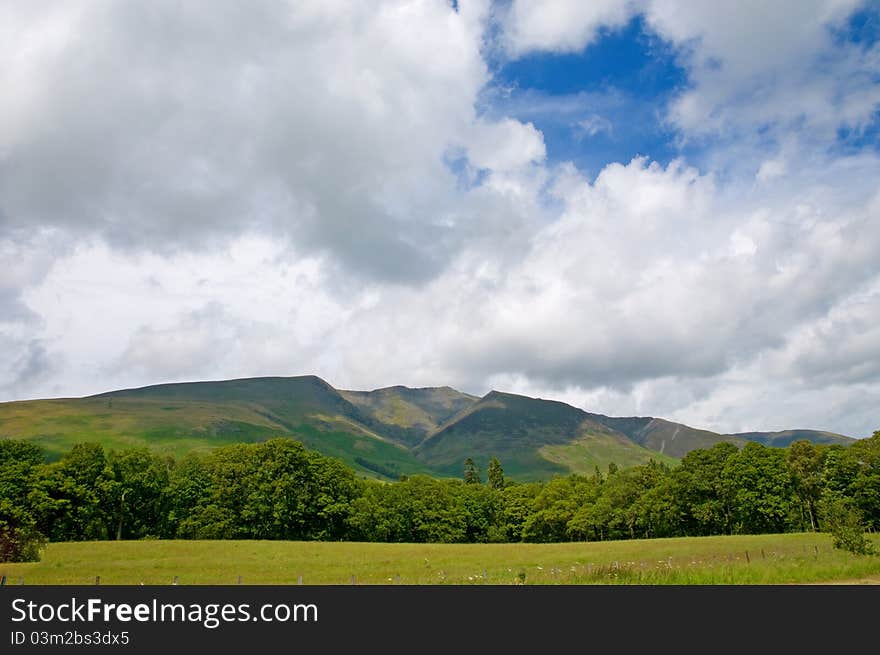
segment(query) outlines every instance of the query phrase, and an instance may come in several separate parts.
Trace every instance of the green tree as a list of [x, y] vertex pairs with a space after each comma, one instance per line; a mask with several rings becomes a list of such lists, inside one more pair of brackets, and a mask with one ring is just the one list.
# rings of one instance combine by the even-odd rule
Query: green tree
[[543, 487], [543, 483], [532, 482], [534, 483], [511, 483], [506, 485], [502, 492], [502, 508], [499, 526], [505, 536], [505, 540], [511, 542], [519, 542], [523, 540], [523, 530], [526, 522], [532, 511], [532, 505]]
[[497, 458], [493, 456], [488, 464], [487, 473], [488, 483], [491, 488], [497, 490], [503, 489], [505, 484], [504, 472], [500, 462]]
[[22, 562], [38, 560], [46, 538], [38, 531], [36, 519], [27, 501], [28, 493], [34, 470], [43, 462], [43, 451], [38, 447], [25, 441], [11, 440], [0, 440], [0, 561]]
[[557, 542], [584, 539], [582, 525], [578, 523], [572, 524], [572, 520], [582, 508], [593, 504], [598, 496], [600, 489], [591, 478], [573, 474], [566, 477], [556, 477], [544, 484], [532, 504], [531, 511], [524, 523], [522, 533], [523, 540], [535, 542]]
[[115, 539], [137, 539], [149, 536], [157, 537], [167, 533], [166, 524], [168, 512], [169, 469], [173, 467], [173, 462], [159, 456], [144, 448], [138, 448], [109, 453], [108, 460], [117, 484], [116, 490], [118, 505]]
[[870, 438], [862, 439], [851, 445], [847, 450], [847, 454], [852, 462], [855, 472], [848, 490], [855, 506], [863, 518], [867, 527], [873, 530], [880, 530], [880, 431], [875, 431]]
[[463, 479], [466, 484], [481, 484], [482, 480], [481, 479], [479, 470], [472, 458], [468, 457], [464, 462], [464, 468]]
[[870, 555], [875, 553], [874, 546], [865, 534], [865, 528], [861, 514], [851, 499], [830, 495], [823, 499], [821, 506], [824, 521], [833, 539], [833, 547], [851, 552], [858, 555]]
[[189, 515], [179, 522], [179, 533], [198, 538], [320, 539], [338, 539], [345, 536], [351, 501], [355, 495], [357, 486], [353, 471], [338, 461], [305, 449], [301, 443], [287, 438], [280, 438], [257, 444], [239, 444], [216, 449], [204, 460], [204, 471], [196, 471], [205, 477], [192, 487], [176, 481], [173, 505], [186, 506], [181, 501], [194, 496], [199, 497]]
[[708, 449], [697, 449], [687, 453], [672, 474], [674, 494], [680, 505], [682, 532], [691, 536], [729, 533], [732, 529], [732, 509], [728, 491], [723, 484], [722, 472], [727, 461], [738, 452], [737, 447], [729, 442], [721, 442]]
[[784, 532], [791, 528], [788, 519], [791, 513], [793, 496], [791, 480], [786, 462], [786, 455], [783, 450], [764, 446], [750, 441], [737, 453], [728, 458], [721, 473], [724, 495], [731, 508], [732, 532], [750, 534]]
[[60, 462], [38, 467], [34, 472], [33, 482], [28, 495], [28, 503], [33, 509], [39, 531], [53, 541], [103, 540], [114, 534], [118, 521], [118, 485], [101, 444], [95, 443], [80, 443], [73, 446]]
[[823, 451], [807, 440], [798, 440], [789, 446], [786, 453], [786, 460], [798, 509], [802, 528], [807, 527], [813, 531], [818, 530], [817, 513], [817, 506], [821, 498], [823, 483]]

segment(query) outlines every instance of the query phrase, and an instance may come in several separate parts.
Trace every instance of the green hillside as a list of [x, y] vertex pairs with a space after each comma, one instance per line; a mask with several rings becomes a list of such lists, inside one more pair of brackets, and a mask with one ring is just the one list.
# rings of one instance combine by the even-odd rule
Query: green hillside
[[851, 445], [856, 439], [831, 432], [801, 429], [796, 429], [772, 432], [748, 432], [725, 435], [727, 438], [731, 437], [744, 440], [758, 442], [768, 446], [777, 447], [786, 447], [795, 441], [806, 440], [818, 444], [826, 444]]
[[544, 477], [572, 472], [592, 473], [595, 466], [606, 467], [608, 463], [631, 465], [645, 463], [652, 458], [661, 459], [657, 454], [640, 447], [620, 433], [592, 420], [587, 413], [564, 403], [492, 391], [478, 402], [455, 417], [415, 449], [417, 456], [433, 467], [451, 474], [459, 473], [463, 459], [471, 457], [484, 471], [490, 457], [498, 457], [507, 472], [515, 477]]
[[416, 445], [452, 416], [474, 404], [480, 398], [454, 390], [449, 387], [423, 388], [410, 388], [402, 386], [394, 386], [371, 391], [340, 391], [341, 396], [359, 408], [369, 423], [398, 442], [410, 446]]
[[729, 442], [741, 447], [752, 441], [775, 447], [784, 447], [797, 440], [806, 440], [815, 443], [848, 445], [854, 442], [852, 438], [834, 433], [812, 430], [791, 430], [776, 432], [750, 432], [730, 434], [720, 434], [715, 432], [693, 428], [686, 425], [652, 417], [610, 417], [591, 413], [592, 418], [606, 426], [624, 434], [632, 440], [646, 448], [677, 458], [683, 457], [687, 452], [699, 448], [707, 449], [720, 442]]
[[624, 434], [636, 443], [648, 449], [676, 458], [682, 458], [688, 451], [700, 448], [710, 448], [717, 443], [727, 441], [742, 447], [748, 440], [732, 436], [726, 436], [714, 432], [692, 428], [688, 426], [658, 418], [642, 417], [617, 418], [598, 415], [593, 415], [597, 421], [608, 427]]
[[275, 436], [290, 436], [319, 451], [339, 458], [363, 474], [394, 480], [402, 474], [433, 473], [407, 450], [368, 428], [357, 409], [324, 381], [314, 376], [289, 378], [257, 378], [231, 381], [170, 384], [111, 392], [85, 398], [0, 403], [0, 436], [32, 440], [47, 450], [50, 456], [59, 456], [77, 442], [96, 441], [109, 448], [141, 446], [179, 456], [192, 451], [204, 451], [221, 445], [262, 441]]

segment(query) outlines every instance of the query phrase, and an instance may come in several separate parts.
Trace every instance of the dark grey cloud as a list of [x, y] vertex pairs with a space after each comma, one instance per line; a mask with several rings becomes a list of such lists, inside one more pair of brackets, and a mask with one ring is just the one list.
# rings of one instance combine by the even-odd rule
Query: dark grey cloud
[[51, 381], [52, 374], [57, 370], [62, 358], [56, 353], [50, 353], [42, 339], [11, 338], [0, 332], [0, 348], [2, 352], [0, 363], [6, 373], [0, 381], [0, 390], [7, 398], [18, 399], [27, 398], [34, 390], [43, 387]]
[[[25, 70], [6, 72], [18, 101], [0, 110], [9, 130], [0, 130], [0, 204], [5, 230], [48, 225], [66, 230], [73, 237], [97, 235], [119, 248], [168, 252], [214, 248], [243, 233], [271, 233], [288, 240], [302, 252], [324, 252], [355, 273], [370, 278], [416, 282], [433, 276], [460, 245], [443, 208], [451, 203], [456, 180], [443, 163], [442, 155], [472, 119], [472, 96], [486, 72], [475, 40], [460, 38], [473, 28], [443, 3], [408, 8], [394, 3], [349, 8], [343, 13], [321, 5], [292, 7], [283, 2], [236, 3], [223, 0], [200, 6], [161, 1], [148, 3], [72, 3], [41, 15], [39, 7], [12, 12], [18, 40], [6, 46], [6, 66], [14, 66], [16, 53], [38, 44]], [[439, 65], [430, 39], [412, 39], [410, 34], [428, 25], [441, 43], [457, 42]]]

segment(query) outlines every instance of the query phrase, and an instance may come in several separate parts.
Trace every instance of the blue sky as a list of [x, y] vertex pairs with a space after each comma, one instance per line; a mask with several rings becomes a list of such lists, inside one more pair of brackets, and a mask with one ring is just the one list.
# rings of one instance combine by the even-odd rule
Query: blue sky
[[597, 40], [576, 53], [531, 53], [517, 59], [494, 62], [493, 82], [486, 90], [486, 112], [514, 116], [520, 120], [532, 123], [543, 133], [550, 161], [572, 161], [592, 178], [609, 162], [627, 162], [639, 154], [664, 164], [682, 154], [675, 141], [676, 132], [665, 123], [664, 109], [670, 99], [688, 85], [687, 71], [679, 64], [677, 48], [649, 30], [641, 16], [635, 16], [625, 26], [601, 29]]
[[[489, 116], [509, 115], [533, 124], [542, 132], [550, 162], [573, 161], [591, 180], [608, 163], [629, 161], [635, 156], [645, 156], [664, 165], [678, 156], [700, 164], [703, 151], [714, 146], [713, 138], [683, 141], [681, 131], [668, 120], [669, 103], [692, 86], [688, 66], [691, 43], [674, 44], [652, 29], [642, 13], [636, 13], [622, 25], [598, 26], [594, 39], [576, 52], [532, 51], [518, 56], [495, 50], [489, 60], [493, 80], [484, 90], [479, 107]], [[880, 41], [880, 4], [868, 2], [849, 14], [845, 20], [826, 28], [837, 48], [854, 47], [867, 53]], [[875, 111], [871, 120], [858, 126], [838, 126], [835, 139], [824, 142], [824, 146], [841, 154], [880, 148], [880, 111]], [[756, 127], [753, 136], [768, 134], [768, 147], [772, 147], [776, 135], [768, 125]], [[880, 72], [868, 76], [873, 84], [880, 82]]]

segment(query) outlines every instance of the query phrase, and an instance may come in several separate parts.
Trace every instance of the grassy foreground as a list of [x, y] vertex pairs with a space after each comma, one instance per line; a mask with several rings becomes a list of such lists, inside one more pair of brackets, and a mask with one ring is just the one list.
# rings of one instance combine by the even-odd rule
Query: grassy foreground
[[[48, 545], [39, 563], [0, 563], [0, 575], [7, 575], [7, 584], [93, 584], [99, 575], [101, 584], [171, 584], [176, 575], [180, 584], [236, 584], [241, 575], [242, 584], [297, 584], [301, 575], [303, 584], [352, 584], [352, 575], [357, 584], [654, 584], [777, 584], [880, 580], [880, 556], [857, 556], [833, 548], [828, 534], [787, 534], [783, 535], [731, 536], [556, 544], [392, 544], [336, 542], [223, 541], [145, 541], [57, 543]], [[880, 535], [874, 535], [875, 545], [880, 546]]]

